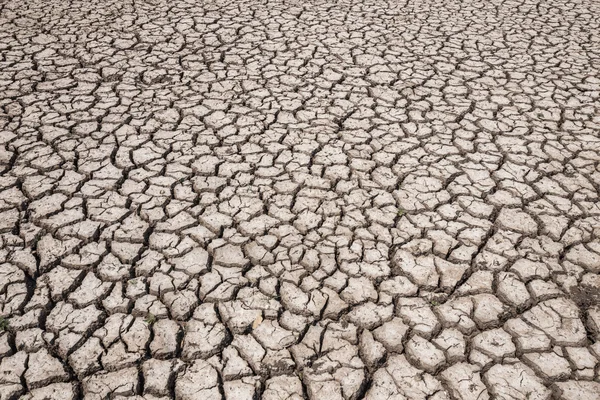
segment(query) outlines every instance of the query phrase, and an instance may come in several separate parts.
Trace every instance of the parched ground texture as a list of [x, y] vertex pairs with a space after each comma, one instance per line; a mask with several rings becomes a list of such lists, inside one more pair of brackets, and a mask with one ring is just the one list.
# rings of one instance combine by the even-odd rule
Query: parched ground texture
[[544, 400], [599, 400], [600, 391], [600, 2], [594, 0], [285, 1], [0, 0], [0, 400], [146, 399], [153, 400], [271, 399]]

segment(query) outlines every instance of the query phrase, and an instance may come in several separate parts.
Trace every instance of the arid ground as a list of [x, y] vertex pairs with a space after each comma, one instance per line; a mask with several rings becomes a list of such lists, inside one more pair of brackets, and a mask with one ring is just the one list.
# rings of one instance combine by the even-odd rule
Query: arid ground
[[0, 400], [214, 400], [360, 400], [600, 400], [600, 2], [596, 0], [355, 0], [343, 1], [229, 0], [0, 0]]

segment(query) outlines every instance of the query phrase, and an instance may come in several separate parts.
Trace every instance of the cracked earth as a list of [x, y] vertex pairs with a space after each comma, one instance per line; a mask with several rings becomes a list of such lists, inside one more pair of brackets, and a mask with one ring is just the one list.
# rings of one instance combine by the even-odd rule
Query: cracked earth
[[600, 398], [600, 8], [598, 1], [507, 0], [369, 1], [82, 1], [0, 0], [0, 399], [57, 400], [90, 399], [183, 400], [240, 399], [596, 400]]

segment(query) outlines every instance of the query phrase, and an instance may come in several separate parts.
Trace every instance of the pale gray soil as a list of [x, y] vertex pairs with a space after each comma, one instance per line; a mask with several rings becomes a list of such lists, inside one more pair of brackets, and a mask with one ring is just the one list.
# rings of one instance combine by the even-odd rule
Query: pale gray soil
[[600, 1], [570, 1], [430, 0], [392, 1], [84, 1], [0, 0], [0, 400], [147, 399], [394, 400], [599, 400], [600, 391]]

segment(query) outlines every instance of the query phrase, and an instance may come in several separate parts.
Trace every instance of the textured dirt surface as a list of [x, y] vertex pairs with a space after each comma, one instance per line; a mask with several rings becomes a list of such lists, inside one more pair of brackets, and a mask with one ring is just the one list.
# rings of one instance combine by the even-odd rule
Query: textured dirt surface
[[145, 399], [328, 399], [488, 400], [600, 400], [600, 2], [593, 0], [449, 1], [82, 1], [0, 0], [0, 400]]

